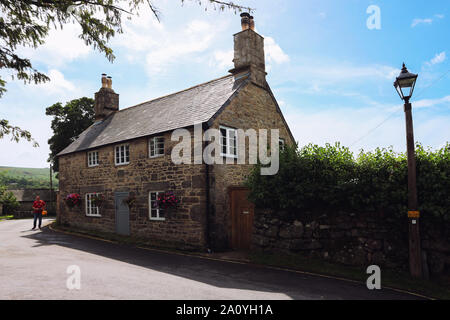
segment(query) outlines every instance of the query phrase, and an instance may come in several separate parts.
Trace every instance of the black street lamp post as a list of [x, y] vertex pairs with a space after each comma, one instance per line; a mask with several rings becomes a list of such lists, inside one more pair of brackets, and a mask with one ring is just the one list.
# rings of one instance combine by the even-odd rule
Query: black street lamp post
[[415, 145], [413, 129], [412, 108], [410, 101], [413, 93], [418, 75], [410, 73], [404, 63], [400, 75], [396, 79], [394, 85], [401, 99], [405, 102], [404, 107], [406, 123], [407, 148], [408, 170], [408, 212], [409, 234], [409, 250], [410, 272], [413, 277], [419, 278], [423, 277], [421, 249], [419, 223], [420, 217], [420, 213], [418, 210], [418, 205], [416, 179], [416, 168]]

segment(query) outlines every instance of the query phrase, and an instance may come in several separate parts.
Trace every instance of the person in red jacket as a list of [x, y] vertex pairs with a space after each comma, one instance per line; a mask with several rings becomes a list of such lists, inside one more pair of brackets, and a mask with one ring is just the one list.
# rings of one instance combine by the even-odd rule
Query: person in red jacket
[[38, 224], [39, 229], [41, 229], [42, 217], [42, 212], [45, 208], [46, 204], [43, 200], [41, 200], [39, 196], [36, 196], [36, 198], [34, 202], [32, 207], [34, 216], [33, 225], [32, 231], [36, 229], [36, 223], [39, 218], [39, 226]]

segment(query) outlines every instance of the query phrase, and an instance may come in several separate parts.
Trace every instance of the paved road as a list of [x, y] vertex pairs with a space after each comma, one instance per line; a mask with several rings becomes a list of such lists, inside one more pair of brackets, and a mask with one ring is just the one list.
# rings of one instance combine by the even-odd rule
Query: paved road
[[[0, 221], [0, 299], [191, 299], [195, 300], [224, 299], [278, 300], [285, 299], [412, 299], [416, 297], [388, 290], [370, 291], [363, 285], [342, 281], [259, 267], [156, 252], [58, 233], [45, 228], [41, 231], [31, 231], [31, 220]], [[69, 265], [78, 265], [81, 271], [81, 290], [67, 290], [66, 281], [69, 276], [66, 272]]]

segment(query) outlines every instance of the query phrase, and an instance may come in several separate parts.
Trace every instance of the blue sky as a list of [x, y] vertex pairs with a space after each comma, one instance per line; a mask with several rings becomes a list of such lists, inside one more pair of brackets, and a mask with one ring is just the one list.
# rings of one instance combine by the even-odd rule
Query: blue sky
[[[405, 149], [405, 131], [402, 104], [392, 84], [404, 60], [411, 72], [420, 74], [413, 100], [415, 133], [416, 140], [434, 148], [442, 147], [450, 138], [450, 74], [440, 79], [450, 68], [450, 16], [448, 0], [420, 1], [313, 0], [308, 1], [288, 0], [245, 0], [239, 2], [257, 9], [254, 13], [257, 31], [265, 37], [268, 81], [297, 140], [302, 145], [312, 142], [319, 144], [338, 141], [356, 151], [393, 146], [398, 152]], [[50, 117], [45, 116], [45, 108], [57, 102], [64, 102], [84, 96], [92, 97], [100, 87], [100, 75], [104, 72], [113, 77], [113, 87], [120, 96], [120, 107], [124, 108], [225, 75], [232, 65], [233, 34], [240, 31], [240, 18], [231, 11], [219, 12], [210, 7], [206, 12], [194, 1], [185, 1], [184, 7], [178, 0], [154, 0], [154, 4], [162, 11], [162, 18], [159, 24], [146, 8], [140, 16], [126, 22], [124, 33], [111, 41], [117, 59], [111, 64], [101, 54], [86, 46], [77, 37], [77, 28], [73, 25], [66, 26], [63, 31], [52, 31], [45, 45], [37, 50], [22, 48], [21, 52], [31, 57], [34, 66], [48, 74], [53, 81], [43, 85], [26, 85], [17, 81], [10, 81], [7, 86], [8, 91], [0, 101], [0, 117], [31, 131], [40, 144], [39, 149], [26, 142], [14, 143], [7, 138], [0, 140], [0, 166], [46, 167], [49, 150], [46, 142], [51, 135]], [[371, 4], [380, 7], [381, 29], [368, 29], [367, 21], [371, 15], [366, 12]]]

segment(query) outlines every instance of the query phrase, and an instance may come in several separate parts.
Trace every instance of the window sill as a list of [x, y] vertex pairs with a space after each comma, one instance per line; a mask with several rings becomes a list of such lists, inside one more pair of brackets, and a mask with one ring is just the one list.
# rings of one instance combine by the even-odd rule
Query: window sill
[[129, 165], [131, 163], [129, 162], [125, 163], [119, 163], [121, 164], [116, 163], [115, 165], [116, 167]]
[[100, 218], [103, 216], [99, 215], [91, 215], [85, 214], [86, 217], [95, 218]]
[[163, 222], [167, 220], [164, 218], [150, 218], [150, 221], [161, 222]]
[[153, 159], [161, 158], [165, 156], [164, 154], [161, 155], [151, 156], [148, 158]]

